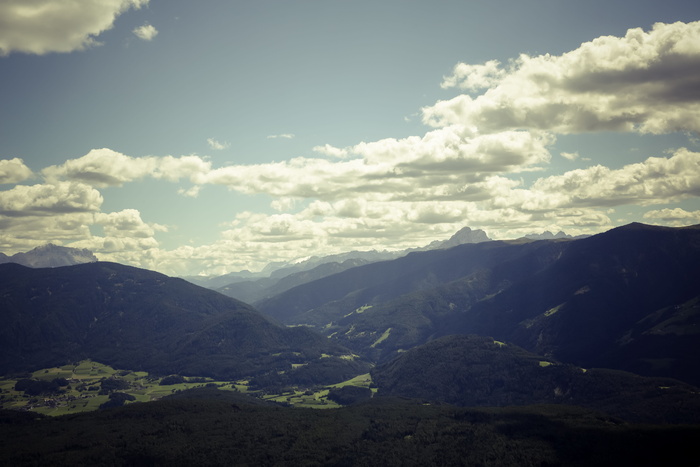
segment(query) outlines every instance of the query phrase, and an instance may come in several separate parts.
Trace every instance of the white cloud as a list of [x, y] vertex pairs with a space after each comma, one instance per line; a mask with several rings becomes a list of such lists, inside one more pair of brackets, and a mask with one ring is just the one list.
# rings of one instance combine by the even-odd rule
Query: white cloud
[[32, 172], [24, 163], [22, 159], [16, 158], [8, 159], [0, 160], [0, 184], [10, 184], [22, 182], [33, 176]]
[[19, 185], [5, 191], [0, 191], [0, 215], [19, 217], [24, 216], [49, 215], [58, 213], [87, 212], [98, 211], [103, 201], [102, 195], [96, 190], [88, 185], [72, 182], [60, 182], [56, 184], [38, 184], [30, 186]]
[[687, 211], [681, 208], [664, 208], [659, 210], [654, 210], [646, 212], [643, 216], [644, 219], [658, 221], [665, 225], [680, 226], [700, 224], [700, 210], [692, 211]]
[[221, 185], [246, 194], [264, 193], [273, 196], [333, 200], [355, 197], [359, 195], [370, 196], [374, 199], [412, 200], [453, 197], [470, 198], [483, 197], [483, 189], [494, 174], [506, 172], [516, 173], [525, 170], [530, 170], [549, 161], [550, 157], [547, 147], [554, 140], [547, 135], [528, 132], [504, 132], [499, 134], [467, 137], [459, 125], [430, 132], [423, 137], [412, 137], [401, 139], [386, 139], [370, 143], [362, 143], [342, 150], [342, 154], [358, 156], [352, 159], [334, 160], [298, 157], [287, 161], [252, 165], [234, 165], [213, 169], [190, 178], [196, 183]]
[[230, 143], [226, 142], [222, 143], [212, 138], [207, 138], [207, 142], [210, 148], [214, 150], [221, 150], [226, 149], [230, 147]]
[[483, 64], [475, 65], [460, 63], [455, 66], [452, 75], [445, 77], [441, 86], [444, 89], [456, 87], [462, 89], [474, 91], [480, 89], [488, 88], [497, 84], [505, 76], [506, 71], [500, 68], [500, 62], [496, 60], [490, 60]]
[[3, 252], [7, 254], [27, 251], [38, 246], [43, 245], [50, 241], [56, 244], [63, 244], [86, 239], [90, 236], [89, 226], [92, 222], [93, 214], [84, 212], [75, 212], [73, 213], [55, 213], [51, 215], [27, 215], [19, 217], [0, 215], [0, 246]]
[[177, 157], [169, 156], [160, 157], [150, 156], [138, 158], [128, 156], [106, 148], [92, 150], [86, 155], [76, 159], [71, 159], [60, 165], [47, 167], [40, 172], [50, 182], [65, 180], [72, 180], [98, 187], [117, 186], [149, 176], [158, 179], [165, 179], [169, 181], [177, 181], [183, 178], [197, 178], [201, 172], [206, 172], [210, 170], [210, 163], [195, 155]]
[[589, 207], [602, 208], [632, 204], [637, 205], [663, 204], [700, 196], [700, 154], [683, 148], [678, 150], [670, 157], [652, 157], [640, 163], [630, 164], [618, 169], [612, 169], [599, 165], [538, 179], [529, 189], [514, 189], [494, 199], [494, 207], [511, 207], [527, 211], [542, 212], [565, 208]]
[[268, 135], [267, 138], [270, 139], [276, 139], [280, 138], [285, 139], [292, 139], [296, 136], [294, 134], [288, 133], [283, 133], [285, 134], [280, 134]]
[[95, 216], [95, 223], [102, 226], [106, 237], [116, 237], [149, 238], [154, 236], [156, 230], [168, 230], [163, 227], [156, 225], [150, 225], [144, 222], [141, 218], [140, 212], [135, 209], [126, 209], [118, 212], [106, 213], [97, 213]]
[[[631, 28], [624, 37], [600, 37], [560, 56], [542, 55], [534, 57], [523, 55], [513, 62], [507, 72], [492, 81], [476, 80], [491, 86], [482, 94], [474, 98], [463, 95], [423, 108], [423, 121], [436, 128], [459, 123], [484, 134], [516, 129], [544, 130], [562, 134], [595, 131], [633, 131], [658, 134], [679, 131], [700, 132], [700, 98], [697, 92], [697, 77], [700, 73], [700, 22], [680, 23], [656, 24], [650, 32]], [[487, 68], [477, 68], [475, 77], [492, 76]], [[460, 83], [461, 72], [449, 83]], [[467, 70], [476, 70], [465, 65]], [[469, 84], [472, 89], [477, 85]]]
[[89, 226], [92, 222], [93, 215], [98, 212], [103, 202], [102, 195], [92, 187], [74, 182], [61, 182], [56, 184], [38, 184], [30, 186], [19, 185], [4, 191], [0, 191], [0, 244], [5, 252], [26, 251], [49, 241], [59, 244], [83, 239], [90, 236]]
[[7, 55], [13, 52], [20, 52], [41, 55], [52, 52], [70, 52], [101, 44], [96, 39], [102, 32], [111, 29], [117, 17], [132, 8], [137, 9], [148, 4], [147, 0], [5, 0], [0, 3], [0, 56]]
[[560, 155], [564, 158], [568, 160], [573, 161], [579, 158], [579, 156], [578, 152], [561, 152]]
[[348, 150], [331, 146], [330, 144], [326, 144], [322, 146], [316, 146], [312, 148], [314, 152], [325, 155], [338, 158], [344, 158], [348, 156]]
[[99, 187], [120, 186], [124, 183], [144, 177], [155, 170], [155, 158], [133, 158], [106, 148], [92, 150], [87, 154], [77, 159], [72, 159], [59, 166], [53, 166], [43, 169], [42, 174], [48, 181], [61, 180], [73, 180]]
[[153, 26], [147, 23], [131, 31], [139, 38], [146, 41], [151, 41], [158, 33], [157, 29]]

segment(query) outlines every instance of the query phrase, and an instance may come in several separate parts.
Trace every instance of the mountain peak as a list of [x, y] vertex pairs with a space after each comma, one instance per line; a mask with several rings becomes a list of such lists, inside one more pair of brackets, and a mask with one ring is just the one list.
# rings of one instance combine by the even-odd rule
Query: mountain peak
[[465, 244], [486, 242], [491, 240], [484, 230], [478, 229], [474, 230], [469, 227], [463, 227], [447, 240], [440, 241], [438, 240], [432, 242], [425, 247], [407, 250], [410, 251], [422, 251], [442, 249], [446, 249], [460, 245]]
[[0, 263], [15, 263], [34, 268], [57, 267], [74, 265], [95, 262], [99, 260], [90, 250], [59, 246], [52, 243], [50, 243], [37, 247], [27, 252], [15, 254], [11, 256], [3, 255], [0, 256]]
[[479, 243], [491, 240], [483, 230], [479, 229], [474, 230], [469, 227], [463, 227], [450, 238], [441, 244], [440, 248], [448, 248], [467, 243]]

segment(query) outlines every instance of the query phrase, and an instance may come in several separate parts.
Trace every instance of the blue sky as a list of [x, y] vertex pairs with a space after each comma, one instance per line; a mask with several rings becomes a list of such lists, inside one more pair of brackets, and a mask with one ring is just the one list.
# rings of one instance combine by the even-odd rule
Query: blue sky
[[700, 223], [700, 24], [700, 4], [688, 1], [437, 1], [317, 1], [1, 0], [0, 15], [0, 251], [10, 254], [49, 242], [93, 250], [98, 257], [175, 274], [215, 274], [263, 267], [266, 263], [359, 249], [403, 249], [446, 238], [463, 226], [483, 229], [493, 238], [512, 238], [535, 232], [563, 230], [571, 234], [595, 233], [633, 221], [676, 226]]

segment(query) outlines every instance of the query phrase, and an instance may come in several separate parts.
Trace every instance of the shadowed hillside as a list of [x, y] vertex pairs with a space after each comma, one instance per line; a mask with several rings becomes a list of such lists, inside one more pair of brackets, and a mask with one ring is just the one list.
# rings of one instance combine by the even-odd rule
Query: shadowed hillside
[[[230, 378], [291, 370], [293, 363], [307, 363], [303, 370], [307, 378], [329, 381], [340, 381], [367, 369], [358, 363], [338, 358], [348, 351], [306, 328], [286, 328], [273, 324], [248, 305], [215, 292], [158, 273], [111, 263], [92, 263], [83, 265], [52, 269], [31, 269], [14, 264], [0, 265], [0, 316], [4, 324], [0, 332], [0, 373], [34, 370], [89, 358], [120, 368], [144, 370], [158, 374], [177, 374]], [[293, 379], [294, 371], [288, 371], [286, 379]]]
[[606, 412], [629, 421], [652, 423], [700, 423], [700, 391], [695, 387], [673, 379], [643, 377], [622, 371], [599, 369], [583, 369], [569, 364], [565, 364], [530, 353], [517, 346], [496, 341], [489, 337], [471, 336], [447, 336], [410, 350], [389, 363], [372, 369], [372, 379], [378, 387], [378, 395], [400, 396], [467, 406], [501, 406], [543, 404], [558, 404], [577, 405]]
[[488, 335], [500, 340], [512, 342], [530, 351], [584, 367], [607, 367], [634, 371], [641, 374], [673, 377], [695, 384], [700, 382], [693, 356], [700, 354], [700, 307], [700, 227], [672, 228], [632, 224], [584, 239], [484, 243], [459, 246], [448, 250], [414, 253], [400, 259], [358, 267], [295, 288], [258, 304], [261, 311], [288, 324], [308, 324], [364, 356], [382, 362], [390, 360], [401, 352], [440, 336], [454, 333]]

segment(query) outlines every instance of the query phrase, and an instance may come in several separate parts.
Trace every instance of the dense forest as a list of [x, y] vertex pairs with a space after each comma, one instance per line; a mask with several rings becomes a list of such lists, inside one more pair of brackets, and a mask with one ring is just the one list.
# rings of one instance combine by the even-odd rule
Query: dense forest
[[318, 410], [262, 405], [238, 394], [202, 388], [159, 401], [57, 418], [45, 418], [29, 413], [0, 411], [0, 465], [172, 465], [336, 465], [340, 466], [383, 465], [387, 466], [474, 465], [508, 467], [533, 465], [612, 466], [626, 465], [645, 466], [697, 466], [700, 460], [696, 445], [700, 430], [699, 426], [640, 425], [628, 423], [601, 413], [571, 406], [547, 405], [512, 408], [462, 408], [446, 405], [431, 405], [405, 399], [381, 398], [335, 410]]

